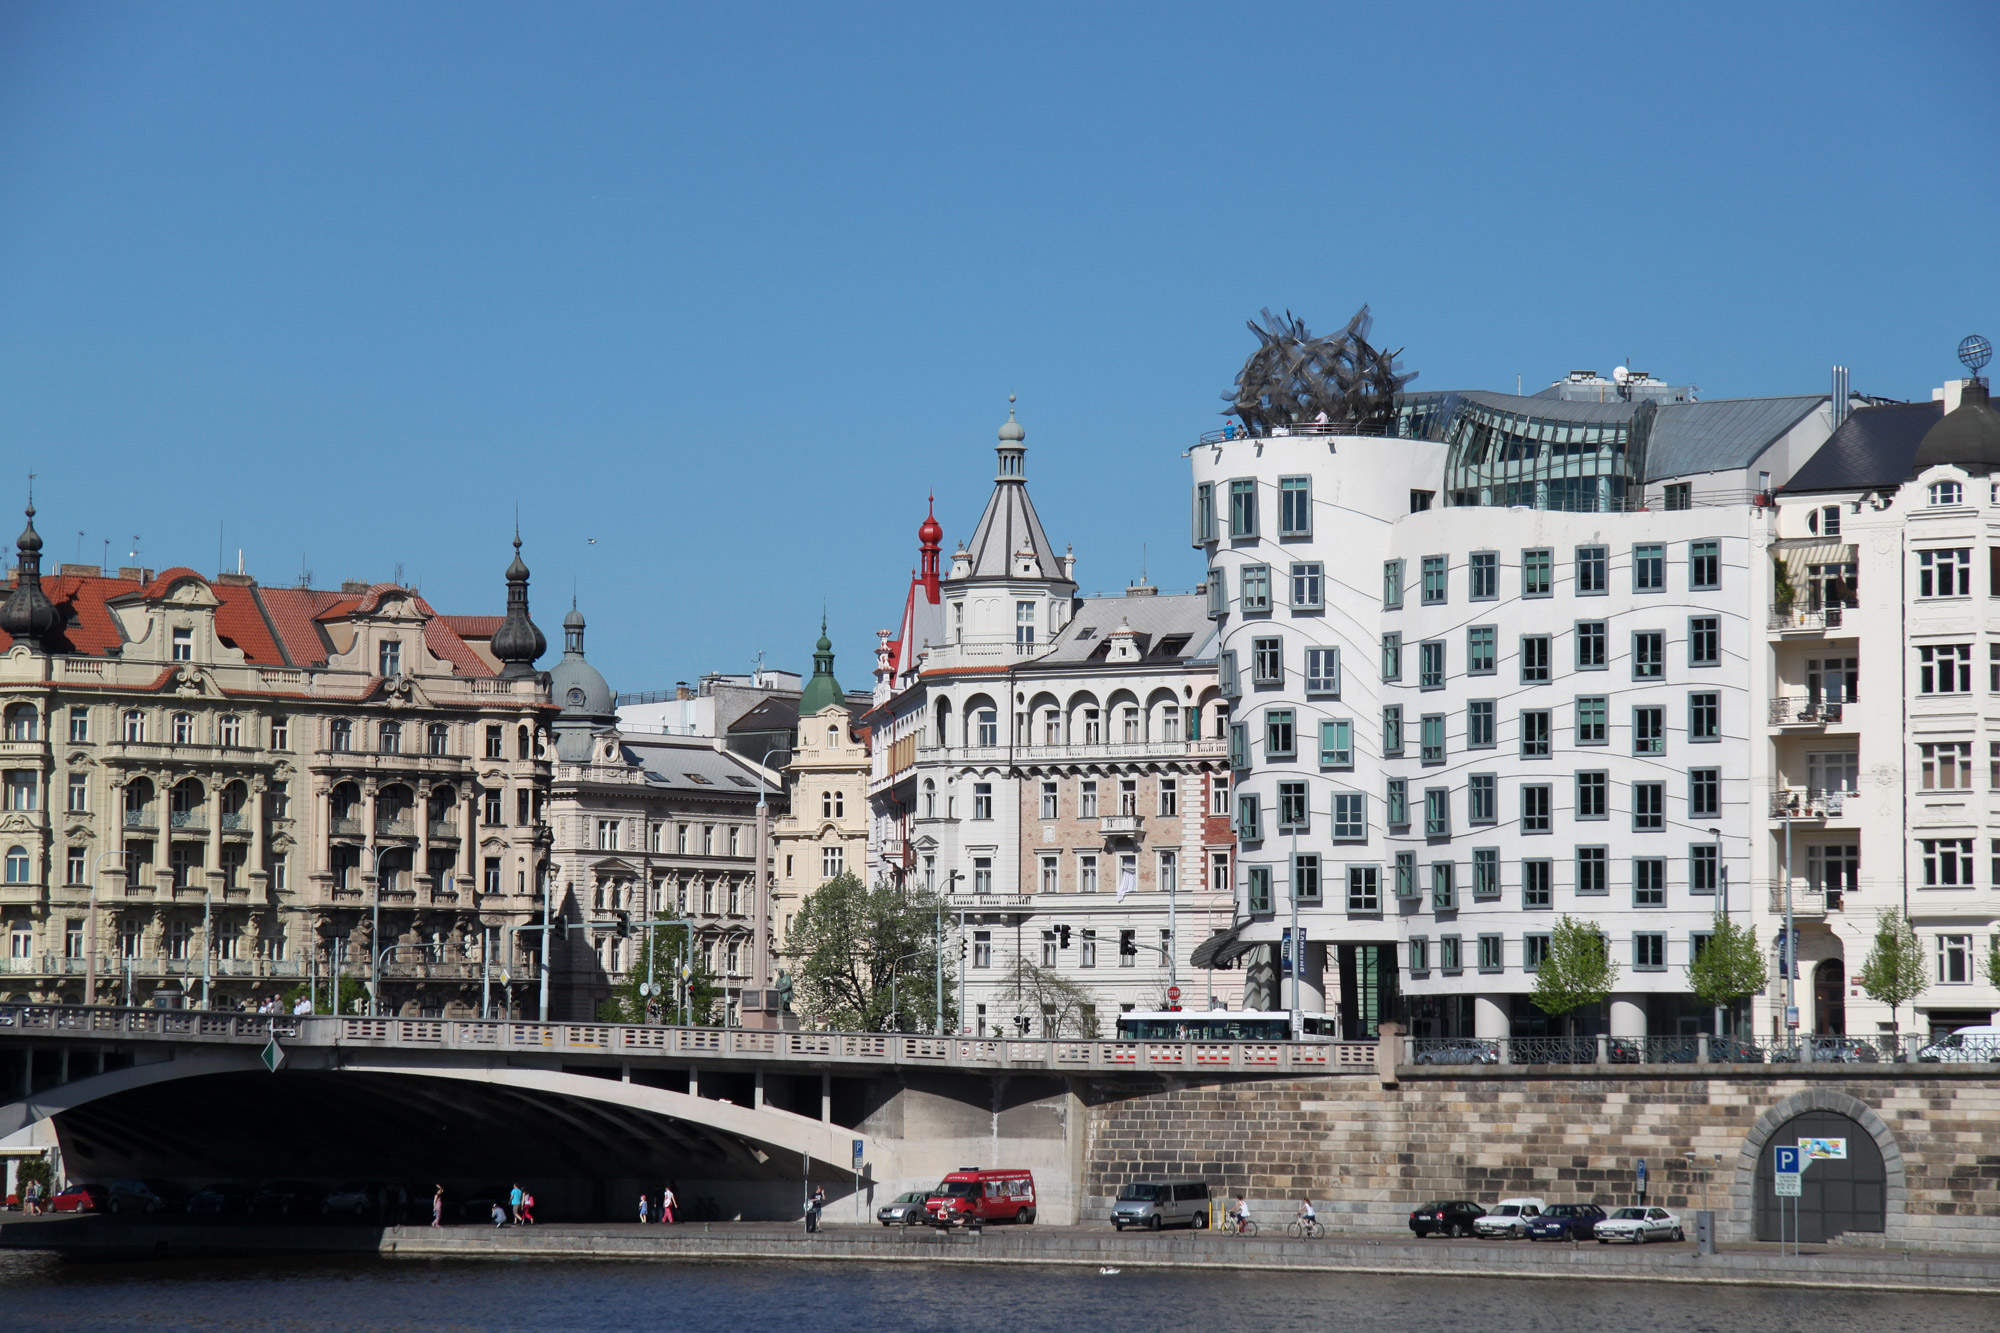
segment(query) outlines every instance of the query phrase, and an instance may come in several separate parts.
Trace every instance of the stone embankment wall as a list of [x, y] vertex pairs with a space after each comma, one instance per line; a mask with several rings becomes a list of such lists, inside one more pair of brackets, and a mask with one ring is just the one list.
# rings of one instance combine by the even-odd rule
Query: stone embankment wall
[[1406, 1232], [1408, 1211], [1430, 1199], [1467, 1198], [1490, 1205], [1499, 1197], [1530, 1194], [1611, 1205], [1634, 1202], [1634, 1167], [1642, 1156], [1650, 1165], [1649, 1201], [1677, 1210], [1714, 1209], [1722, 1240], [1752, 1239], [1751, 1192], [1758, 1152], [1783, 1122], [1805, 1110], [1834, 1110], [1858, 1120], [1882, 1149], [1887, 1175], [1887, 1230], [1878, 1240], [1892, 1247], [2000, 1250], [2000, 1081], [1989, 1075], [1884, 1072], [1851, 1076], [1674, 1078], [1477, 1075], [1407, 1079], [1391, 1088], [1372, 1078], [1338, 1076], [1230, 1083], [1180, 1082], [1166, 1086], [1100, 1081], [1092, 1086], [1084, 1188], [1086, 1216], [1104, 1216], [1121, 1185], [1140, 1180], [1190, 1176], [1250, 1197], [1254, 1211], [1288, 1219], [1298, 1197], [1309, 1195], [1336, 1230]]

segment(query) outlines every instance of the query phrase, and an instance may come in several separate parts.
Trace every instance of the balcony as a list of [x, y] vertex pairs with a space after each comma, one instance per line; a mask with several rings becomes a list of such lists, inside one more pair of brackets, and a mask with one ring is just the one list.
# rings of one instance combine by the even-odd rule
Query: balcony
[[[1830, 914], [1843, 912], [1845, 890], [1811, 885], [1796, 881], [1791, 888], [1791, 911], [1795, 919], [1822, 919]], [[1783, 882], [1770, 885], [1769, 898], [1769, 911], [1781, 917], [1786, 909], [1786, 890]]]
[[1101, 817], [1099, 821], [1101, 835], [1106, 837], [1137, 838], [1143, 834], [1144, 818], [1135, 814], [1122, 814]]
[[362, 830], [362, 822], [357, 818], [344, 818], [335, 816], [329, 820], [329, 830], [331, 834], [338, 836], [361, 836]]
[[450, 840], [455, 841], [458, 837], [456, 825], [452, 820], [433, 820], [427, 824], [427, 835], [430, 840]]
[[411, 838], [415, 836], [415, 824], [409, 817], [394, 817], [377, 820], [375, 826], [376, 836], [386, 838]]
[[1770, 818], [1776, 820], [1815, 820], [1838, 819], [1843, 817], [1845, 800], [1851, 793], [1837, 790], [1829, 791], [1807, 788], [1781, 788], [1771, 793]]
[[152, 830], [158, 825], [153, 811], [142, 809], [128, 809], [124, 811], [123, 822], [125, 828]]
[[1782, 634], [1820, 634], [1842, 631], [1845, 607], [1836, 605], [1816, 608], [1797, 603], [1771, 605], [1768, 622], [1769, 631]]
[[1769, 711], [1770, 724], [1776, 726], [1815, 726], [1838, 725], [1843, 722], [1844, 702], [1827, 701], [1807, 696], [1795, 697], [1781, 697], [1770, 700]]
[[206, 831], [206, 825], [201, 810], [172, 810], [169, 817], [170, 827], [174, 830], [180, 830], [200, 832]]
[[219, 815], [219, 826], [224, 833], [249, 831], [249, 823], [245, 815], [240, 812], [224, 812]]

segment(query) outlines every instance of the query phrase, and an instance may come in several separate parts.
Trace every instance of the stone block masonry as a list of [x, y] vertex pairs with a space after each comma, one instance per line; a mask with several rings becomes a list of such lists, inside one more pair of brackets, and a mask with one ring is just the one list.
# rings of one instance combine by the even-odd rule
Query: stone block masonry
[[1685, 1213], [1713, 1208], [1724, 1240], [1754, 1239], [1751, 1202], [1758, 1156], [1773, 1133], [1795, 1114], [1826, 1109], [1854, 1118], [1882, 1149], [1887, 1178], [1887, 1231], [1855, 1240], [1901, 1248], [2000, 1251], [2000, 1080], [1988, 1073], [1884, 1071], [1880, 1073], [1726, 1077], [1520, 1077], [1512, 1071], [1410, 1079], [1388, 1089], [1372, 1078], [1332, 1076], [1237, 1082], [1094, 1080], [1086, 1149], [1085, 1216], [1101, 1216], [1124, 1184], [1169, 1176], [1206, 1179], [1214, 1190], [1248, 1194], [1254, 1211], [1287, 1219], [1299, 1197], [1309, 1195], [1336, 1230], [1405, 1232], [1408, 1212], [1429, 1199], [1468, 1198], [1487, 1205], [1512, 1194], [1595, 1202], [1608, 1207], [1636, 1202], [1635, 1167], [1642, 1156], [1649, 1165], [1648, 1201]]

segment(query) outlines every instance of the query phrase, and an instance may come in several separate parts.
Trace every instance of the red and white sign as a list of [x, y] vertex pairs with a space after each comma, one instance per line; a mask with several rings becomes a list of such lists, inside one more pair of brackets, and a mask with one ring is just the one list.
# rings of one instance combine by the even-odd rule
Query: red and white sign
[[1177, 986], [1170, 986], [1167, 991], [1167, 998], [1171, 1001], [1178, 1001], [1181, 997], [1181, 989]]

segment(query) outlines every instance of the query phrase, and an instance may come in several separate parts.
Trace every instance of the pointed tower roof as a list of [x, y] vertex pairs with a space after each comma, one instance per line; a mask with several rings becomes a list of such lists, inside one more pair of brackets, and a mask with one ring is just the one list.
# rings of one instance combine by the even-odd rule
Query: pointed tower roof
[[59, 616], [41, 585], [40, 554], [43, 543], [33, 524], [35, 510], [31, 498], [26, 508], [27, 524], [17, 541], [18, 560], [16, 586], [0, 609], [0, 626], [15, 642], [39, 649], [43, 648], [43, 642], [57, 627]]
[[506, 617], [490, 640], [491, 651], [503, 664], [500, 676], [508, 678], [520, 678], [534, 674], [534, 663], [547, 649], [546, 639], [529, 617], [528, 588], [530, 572], [520, 556], [521, 540], [517, 529], [513, 540], [514, 556], [506, 573], [508, 588]]
[[845, 704], [845, 694], [833, 674], [834, 655], [823, 616], [821, 634], [815, 646], [813, 674], [804, 687], [798, 708], [800, 718], [811, 716], [830, 706], [841, 706]]
[[998, 464], [994, 490], [966, 549], [971, 558], [970, 577], [1014, 577], [1012, 556], [1024, 550], [1033, 554], [1038, 578], [1061, 579], [1062, 569], [1027, 492], [1024, 469], [1025, 430], [1015, 418], [1014, 395], [1010, 395], [1009, 419], [999, 429]]

